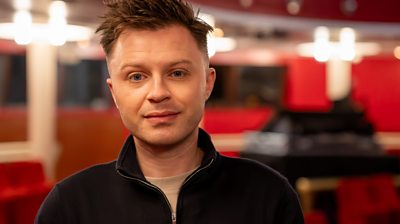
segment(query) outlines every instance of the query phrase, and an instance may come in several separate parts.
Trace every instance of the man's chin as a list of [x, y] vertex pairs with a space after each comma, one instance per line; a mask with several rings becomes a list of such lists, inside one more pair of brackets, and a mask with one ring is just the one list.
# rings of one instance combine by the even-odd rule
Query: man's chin
[[148, 147], [151, 148], [156, 149], [167, 150], [172, 149], [179, 145], [180, 142], [181, 144], [181, 141], [173, 139], [169, 139], [167, 140], [164, 138], [153, 138], [149, 139], [135, 139], [140, 141]]
[[188, 139], [189, 137], [192, 133], [185, 133], [181, 131], [172, 129], [164, 128], [166, 129], [159, 129], [148, 131], [147, 134], [142, 132], [140, 136], [136, 136], [136, 138], [150, 146], [157, 147], [172, 147], [176, 145], [178, 145]]

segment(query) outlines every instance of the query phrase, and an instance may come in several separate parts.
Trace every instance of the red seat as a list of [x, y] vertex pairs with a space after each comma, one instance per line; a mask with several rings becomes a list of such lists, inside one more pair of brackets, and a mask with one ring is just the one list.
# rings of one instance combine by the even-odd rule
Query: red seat
[[7, 165], [7, 169], [10, 175], [9, 177], [12, 185], [15, 187], [32, 186], [32, 185], [41, 184], [45, 182], [45, 176], [43, 168], [41, 163], [40, 162], [28, 161], [23, 161], [19, 162], [15, 162], [9, 163]]
[[398, 197], [397, 190], [394, 184], [394, 181], [392, 176], [388, 174], [381, 174], [379, 175], [374, 175], [369, 178], [370, 190], [370, 196], [373, 201], [375, 206], [382, 210], [386, 212], [387, 216], [388, 223], [400, 223], [400, 202]]
[[0, 201], [0, 224], [8, 224], [6, 214], [7, 214], [6, 210], [6, 206]]
[[7, 224], [6, 215], [6, 211], [5, 202], [3, 198], [4, 189], [6, 188], [6, 180], [5, 175], [4, 168], [1, 163], [0, 166], [0, 224]]
[[43, 188], [39, 190], [39, 189], [32, 191], [27, 191], [26, 194], [20, 196], [15, 198], [9, 203], [8, 208], [8, 219], [10, 220], [10, 224], [32, 224], [39, 209], [41, 204], [50, 190], [49, 188]]
[[313, 212], [305, 213], [304, 216], [304, 223], [307, 224], [328, 224], [328, 221], [326, 216], [324, 212], [320, 211], [311, 211]]
[[12, 189], [10, 185], [8, 175], [7, 176], [6, 168], [4, 164], [0, 164], [0, 224], [8, 224], [10, 223], [7, 217], [8, 215], [8, 205], [9, 201], [13, 198], [13, 195], [11, 189]]
[[341, 180], [336, 192], [337, 196], [338, 210], [338, 224], [389, 224], [398, 223], [399, 206], [398, 197], [391, 176], [387, 175], [373, 175], [373, 176], [362, 178], [348, 178]]
[[369, 184], [366, 178], [347, 178], [341, 180], [338, 187], [336, 192], [337, 196], [338, 210], [338, 224], [366, 224], [370, 221], [372, 221], [375, 219], [382, 219], [383, 215], [383, 211], [379, 211], [375, 206], [369, 195]]
[[5, 177], [9, 186], [7, 192], [8, 197], [5, 207], [7, 222], [7, 224], [32, 224], [39, 208], [44, 199], [53, 186], [53, 184], [46, 181], [44, 171], [41, 163], [34, 161], [25, 161], [23, 162], [15, 162], [4, 164], [2, 164], [5, 172]]

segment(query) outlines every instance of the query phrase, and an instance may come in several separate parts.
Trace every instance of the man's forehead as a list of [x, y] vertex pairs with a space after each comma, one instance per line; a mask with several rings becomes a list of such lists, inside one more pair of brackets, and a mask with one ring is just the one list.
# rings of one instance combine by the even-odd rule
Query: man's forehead
[[115, 43], [114, 47], [114, 51], [129, 52], [129, 51], [146, 52], [153, 51], [157, 52], [170, 51], [194, 51], [196, 47], [200, 53], [197, 43], [190, 33], [183, 28], [175, 26], [163, 29], [152, 30], [132, 29], [126, 29], [118, 38]]
[[108, 56], [108, 62], [112, 62], [115, 59], [120, 62], [125, 57], [130, 57], [138, 59], [142, 58], [146, 59], [148, 55], [155, 57], [154, 60], [164, 57], [168, 61], [178, 61], [187, 60], [191, 61], [199, 56], [205, 58], [208, 62], [208, 58], [198, 46], [196, 41], [185, 27], [178, 25], [172, 25], [163, 28], [154, 30], [152, 29], [140, 29], [128, 28], [123, 31], [118, 38], [115, 43], [112, 50]]

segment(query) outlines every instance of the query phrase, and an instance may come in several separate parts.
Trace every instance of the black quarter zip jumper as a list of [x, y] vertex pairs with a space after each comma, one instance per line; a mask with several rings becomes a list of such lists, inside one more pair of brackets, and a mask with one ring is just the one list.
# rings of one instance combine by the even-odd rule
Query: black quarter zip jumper
[[147, 181], [140, 169], [137, 161], [134, 142], [132, 136], [128, 137], [117, 160], [106, 164], [94, 166], [69, 177], [57, 184], [49, 194], [40, 208], [35, 221], [36, 224], [170, 224], [175, 220], [177, 224], [304, 224], [303, 217], [297, 195], [285, 178], [270, 168], [260, 163], [245, 159], [222, 157], [215, 149], [207, 133], [200, 129], [198, 145], [204, 152], [204, 157], [201, 166], [186, 178], [179, 192], [176, 213], [176, 217], [172, 216], [171, 208], [166, 197], [161, 190]]

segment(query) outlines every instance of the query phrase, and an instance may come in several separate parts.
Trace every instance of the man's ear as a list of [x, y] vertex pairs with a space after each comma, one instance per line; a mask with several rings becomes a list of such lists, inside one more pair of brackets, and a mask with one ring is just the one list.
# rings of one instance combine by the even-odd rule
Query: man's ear
[[207, 100], [210, 96], [212, 92], [214, 85], [216, 77], [216, 72], [214, 68], [208, 68], [206, 80], [206, 98]]
[[120, 108], [118, 106], [118, 104], [115, 97], [114, 92], [112, 80], [111, 78], [107, 78], [107, 79], [106, 81], [112, 96], [114, 102], [116, 107], [118, 108], [116, 109]]

